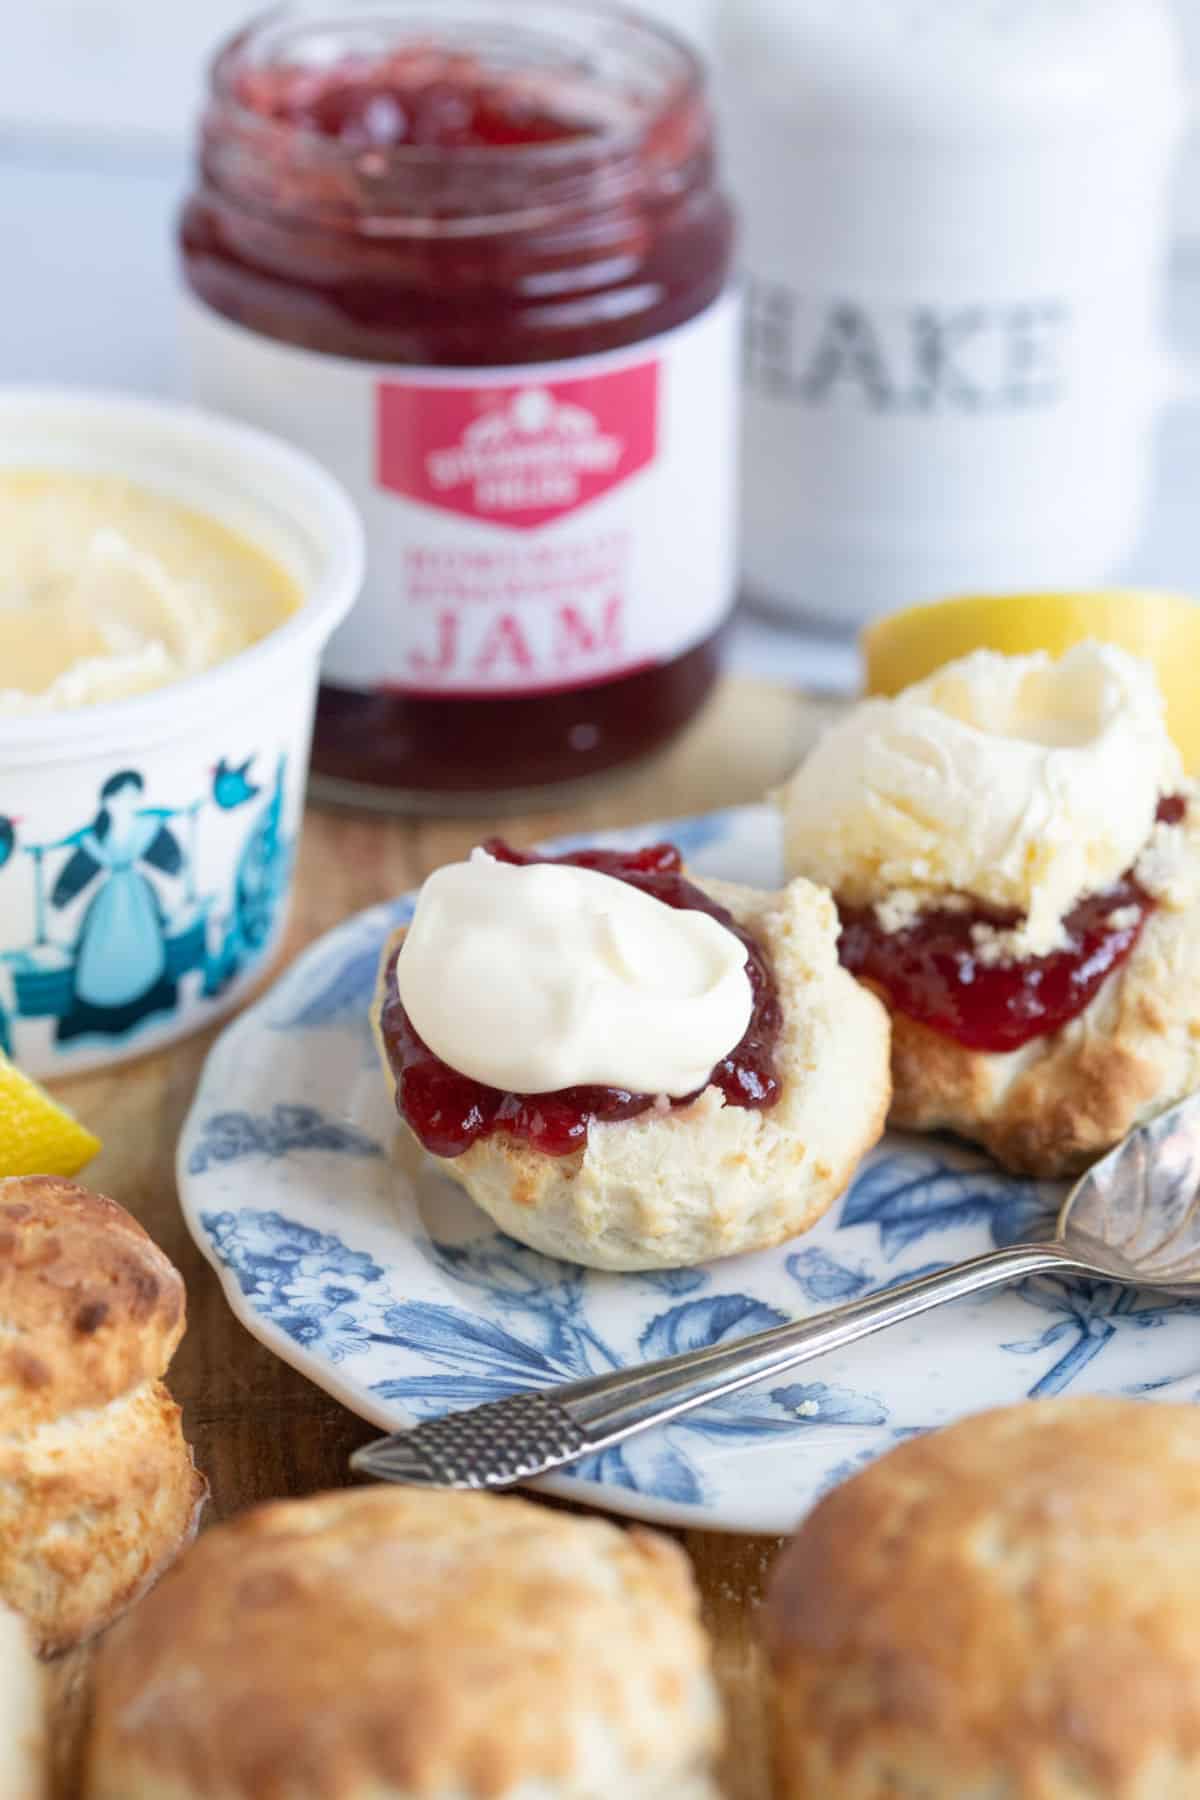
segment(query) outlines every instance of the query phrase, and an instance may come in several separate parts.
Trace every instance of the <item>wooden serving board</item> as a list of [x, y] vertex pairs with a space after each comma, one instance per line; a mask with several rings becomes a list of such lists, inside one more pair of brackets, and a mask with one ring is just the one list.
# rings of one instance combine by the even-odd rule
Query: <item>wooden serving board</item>
[[[264, 1498], [303, 1494], [346, 1483], [348, 1454], [376, 1433], [252, 1339], [229, 1312], [213, 1271], [190, 1240], [178, 1208], [173, 1170], [177, 1136], [214, 1031], [122, 1068], [60, 1084], [65, 1102], [104, 1139], [104, 1150], [84, 1178], [136, 1214], [185, 1275], [190, 1325], [168, 1379], [185, 1412], [185, 1429], [213, 1489], [208, 1525]], [[755, 682], [730, 677], [699, 720], [663, 758], [568, 809], [502, 822], [514, 843], [757, 801], [793, 768], [828, 708], [819, 702]], [[497, 821], [401, 821], [313, 810], [309, 813], [300, 854], [297, 897], [284, 957], [289, 957], [348, 915], [419, 884], [430, 870], [461, 855]], [[725, 1779], [727, 1800], [769, 1800], [760, 1664], [753, 1618], [777, 1540], [687, 1532], [679, 1534], [696, 1567], [730, 1720]], [[56, 1800], [72, 1800], [79, 1790], [79, 1764], [87, 1710], [89, 1651], [83, 1650], [54, 1664]]]

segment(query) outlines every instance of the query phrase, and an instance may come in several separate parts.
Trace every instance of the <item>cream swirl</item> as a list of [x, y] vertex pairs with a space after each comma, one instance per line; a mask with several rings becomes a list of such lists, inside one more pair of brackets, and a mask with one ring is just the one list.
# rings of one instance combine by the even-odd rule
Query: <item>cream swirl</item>
[[476, 848], [468, 862], [448, 865], [426, 879], [395, 969], [399, 996], [417, 1033], [441, 1060], [459, 1072], [500, 1090], [535, 1094], [580, 1085], [601, 1085], [678, 1098], [704, 1087], [713, 1068], [741, 1040], [751, 1016], [752, 998], [744, 945], [723, 924], [699, 911], [678, 910], [610, 875], [567, 865], [508, 866]]

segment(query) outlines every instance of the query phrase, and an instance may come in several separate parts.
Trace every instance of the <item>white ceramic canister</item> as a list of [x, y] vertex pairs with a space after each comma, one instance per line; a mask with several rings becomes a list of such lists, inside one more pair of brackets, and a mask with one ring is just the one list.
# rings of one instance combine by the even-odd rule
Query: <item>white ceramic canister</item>
[[1095, 584], [1126, 555], [1140, 527], [1155, 416], [1166, 387], [1158, 337], [1171, 160], [1185, 114], [1177, 47], [1162, 0], [724, 0], [717, 52], [728, 168], [743, 217], [746, 280], [743, 571], [747, 592], [770, 608], [848, 627], [889, 608], [956, 591]]
[[[326, 642], [355, 599], [363, 566], [362, 527], [340, 488], [313, 460], [265, 434], [198, 410], [109, 394], [16, 387], [0, 390], [0, 468], [63, 469], [124, 476], [241, 532], [285, 567], [304, 596], [298, 611], [253, 647], [199, 675], [129, 700], [66, 711], [0, 718], [0, 1045], [33, 1075], [57, 1075], [107, 1064], [159, 1047], [229, 1011], [261, 973], [282, 939], [302, 810], [319, 659]], [[97, 992], [85, 993], [77, 977], [86, 946]]]

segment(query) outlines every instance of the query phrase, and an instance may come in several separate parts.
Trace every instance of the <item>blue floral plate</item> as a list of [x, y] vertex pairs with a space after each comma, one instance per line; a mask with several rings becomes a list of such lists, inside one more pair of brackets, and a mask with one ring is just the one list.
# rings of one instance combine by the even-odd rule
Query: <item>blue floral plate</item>
[[[1057, 1191], [1005, 1176], [980, 1156], [936, 1140], [888, 1138], [832, 1212], [807, 1236], [767, 1252], [692, 1269], [638, 1275], [597, 1273], [547, 1259], [502, 1236], [445, 1178], [397, 1159], [391, 1100], [377, 1071], [366, 1015], [382, 939], [411, 913], [411, 896], [346, 921], [288, 969], [269, 994], [225, 1031], [211, 1054], [179, 1147], [180, 1186], [188, 1225], [220, 1274], [232, 1307], [251, 1332], [357, 1413], [385, 1428], [536, 1387], [716, 1342], [837, 1304], [1042, 1228], [1054, 1213]], [[800, 1370], [794, 1380], [748, 1392], [629, 1443], [545, 1484], [561, 1493], [654, 1521], [753, 1532], [786, 1532], [821, 1492], [901, 1439], [985, 1406], [1068, 1391], [1200, 1397], [1200, 1310], [1195, 1305], [1042, 1278], [1014, 1291], [948, 1309]], [[604, 835], [606, 843], [676, 841], [700, 871], [771, 887], [780, 881], [777, 823], [767, 808], [747, 808]]]

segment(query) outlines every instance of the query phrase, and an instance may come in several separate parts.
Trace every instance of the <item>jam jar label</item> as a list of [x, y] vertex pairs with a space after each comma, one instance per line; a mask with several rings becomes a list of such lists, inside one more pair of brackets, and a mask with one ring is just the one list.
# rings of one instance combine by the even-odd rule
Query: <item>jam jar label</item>
[[383, 381], [378, 386], [377, 469], [379, 483], [388, 490], [470, 518], [531, 530], [576, 510], [610, 492], [653, 462], [657, 448], [659, 364], [654, 358], [635, 366], [557, 382], [524, 381], [508, 386], [431, 388], [419, 382]]
[[685, 326], [609, 355], [509, 368], [438, 370], [368, 364], [274, 343], [188, 300], [187, 342], [195, 397], [276, 432], [309, 450], [341, 479], [363, 514], [368, 534], [368, 575], [361, 600], [328, 648], [323, 673], [335, 685], [358, 690], [489, 697], [589, 686], [676, 657], [713, 633], [731, 604], [735, 576], [733, 530], [737, 333], [737, 301], [728, 293]]

